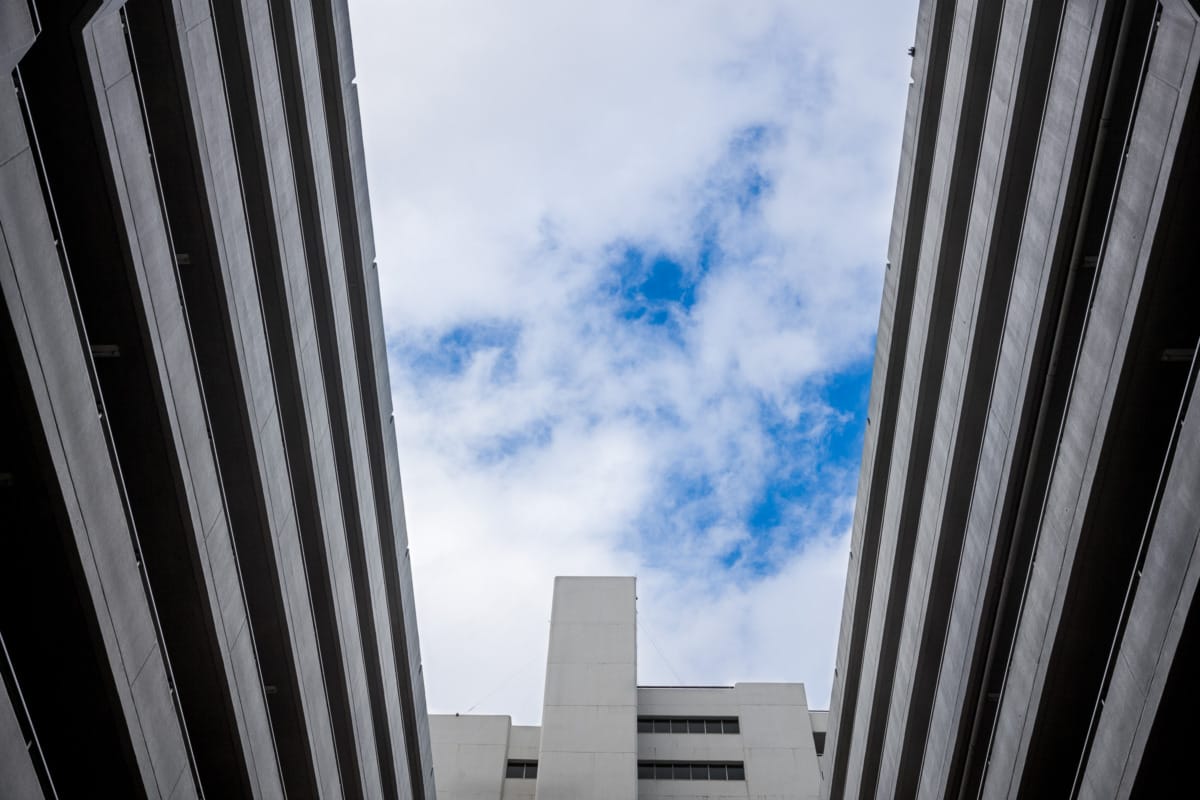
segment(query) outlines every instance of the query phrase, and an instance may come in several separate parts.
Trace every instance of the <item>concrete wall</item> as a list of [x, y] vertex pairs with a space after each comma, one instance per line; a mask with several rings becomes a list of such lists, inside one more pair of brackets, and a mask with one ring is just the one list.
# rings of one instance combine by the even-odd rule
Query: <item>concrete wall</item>
[[636, 671], [635, 578], [562, 578], [555, 580], [542, 724], [537, 795], [540, 800], [601, 800], [632, 800], [636, 795]]
[[821, 777], [813, 737], [813, 728], [802, 684], [763, 684], [741, 683], [729, 688], [647, 687], [638, 689], [638, 716], [717, 717], [738, 717], [740, 734], [688, 734], [638, 733], [638, 760], [703, 761], [740, 761], [745, 763], [745, 782], [639, 780], [639, 798], [698, 798], [737, 797], [755, 800], [797, 800], [817, 797]]
[[11, 742], [27, 741], [41, 791], [137, 796], [432, 798], [435, 794], [395, 441], [345, 1], [70, 0], [60, 3], [0, 0], [0, 58], [11, 87], [0, 104], [0, 348], [6, 396], [0, 403], [0, 517], [33, 534], [3, 558], [4, 685], [18, 730], [5, 717], [1, 786], [28, 786], [30, 757], [7, 759]]
[[[82, 791], [98, 782], [115, 790], [157, 796], [196, 796], [198, 787], [190, 767], [186, 728], [172, 692], [171, 669], [120, 480], [114, 469], [111, 439], [102, 399], [96, 393], [92, 360], [79, 325], [73, 287], [66, 272], [54, 215], [44, 200], [41, 157], [31, 142], [22, 107], [28, 97], [7, 90], [0, 108], [0, 289], [3, 295], [2, 323], [7, 393], [21, 404], [19, 412], [3, 422], [33, 437], [32, 446], [44, 466], [15, 464], [11, 438], [0, 448], [11, 485], [7, 495], [44, 493], [56, 507], [49, 518], [14, 514], [6, 496], [5, 523], [42, 542], [55, 542], [55, 553], [31, 553], [28, 548], [10, 549], [3, 561], [25, 574], [5, 574], [4, 583], [12, 588], [32, 580], [21, 598], [5, 597], [5, 687], [13, 698], [17, 686], [25, 699], [12, 705], [19, 711], [28, 711], [29, 737], [41, 740], [51, 770], [59, 774], [59, 791]], [[60, 609], [37, 595], [40, 585], [75, 598], [82, 630], [57, 615]], [[5, 30], [5, 76], [37, 44], [31, 36], [18, 43], [8, 40], [18, 27]], [[94, 665], [99, 684], [64, 684], [76, 666]], [[97, 734], [106, 738], [96, 749], [106, 763], [97, 763], [89, 752], [70, 752]], [[19, 18], [9, 6], [25, 4], [6, 0], [0, 19], [7, 26]], [[80, 635], [71, 642], [45, 636], [47, 630]], [[16, 787], [29, 777], [23, 766], [10, 782]], [[50, 578], [67, 575], [74, 582], [55, 586]], [[81, 664], [55, 663], [54, 656], [83, 660]], [[105, 693], [92, 699], [78, 693], [81, 689]], [[17, 628], [28, 629], [30, 638], [14, 635]], [[8, 776], [0, 774], [0, 785], [9, 785]], [[79, 727], [104, 722], [91, 731]]]
[[443, 800], [528, 800], [534, 799], [537, 781], [533, 779], [512, 779], [505, 776], [508, 760], [538, 761], [541, 729], [535, 726], [512, 726], [510, 717], [485, 715], [430, 715], [431, 743], [435, 766], [434, 773], [437, 796]]
[[1194, 682], [1172, 677], [1193, 670], [1198, 647], [1189, 561], [1200, 518], [1187, 478], [1197, 467], [1185, 426], [1196, 378], [1200, 281], [1191, 267], [1199, 248], [1190, 222], [1200, 170], [1197, 140], [1200, 20], [1191, 2], [1123, 3], [1092, 0], [987, 3], [924, 1], [920, 8], [910, 94], [834, 684], [822, 789], [824, 797], [999, 796], [1159, 796], [1192, 772], [1185, 750], [1167, 730], [1200, 710]]
[[469, 715], [431, 715], [429, 719], [436, 791], [440, 800], [497, 800], [502, 796], [506, 763], [508, 756], [511, 719], [506, 716]]
[[[744, 726], [739, 734], [696, 734], [642, 733], [638, 735], [638, 761], [746, 761]], [[734, 687], [704, 688], [674, 687], [640, 687], [638, 691], [638, 716], [688, 717], [693, 716], [741, 717], [738, 692]], [[695, 782], [667, 780], [638, 780], [638, 798], [748, 798], [749, 781], [722, 782], [716, 781]]]
[[[529, 761], [537, 761], [540, 746], [541, 728], [536, 726], [511, 726], [509, 735], [508, 758]], [[503, 800], [533, 800], [536, 792], [536, 780], [525, 778], [505, 778], [502, 795]]]

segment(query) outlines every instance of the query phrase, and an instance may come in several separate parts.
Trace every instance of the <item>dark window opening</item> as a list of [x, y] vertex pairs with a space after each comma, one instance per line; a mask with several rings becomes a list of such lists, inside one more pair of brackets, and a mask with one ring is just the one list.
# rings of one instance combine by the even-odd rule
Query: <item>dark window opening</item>
[[824, 748], [825, 744], [826, 732], [823, 731], [819, 732], [813, 731], [813, 737], [817, 755], [819, 756], [823, 755]]
[[644, 780], [700, 780], [741, 781], [745, 780], [744, 762], [679, 762], [657, 761], [638, 761], [638, 778]]
[[735, 717], [719, 718], [685, 717], [638, 717], [638, 733], [713, 734], [736, 734], [740, 732], [739, 720]]
[[505, 776], [506, 778], [521, 779], [535, 779], [537, 776], [537, 761], [531, 760], [508, 760]]

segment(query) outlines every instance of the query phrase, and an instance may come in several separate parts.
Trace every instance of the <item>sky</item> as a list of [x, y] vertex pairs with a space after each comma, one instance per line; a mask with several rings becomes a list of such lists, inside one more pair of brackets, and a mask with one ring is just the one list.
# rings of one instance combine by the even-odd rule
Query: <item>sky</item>
[[721, 685], [742, 681], [802, 681], [812, 708], [828, 707], [910, 66], [916, 0], [605, 0], [402, 0], [350, 0], [359, 92], [427, 699], [431, 713], [508, 713], [518, 725], [539, 723], [554, 575], [637, 575], [639, 683]]

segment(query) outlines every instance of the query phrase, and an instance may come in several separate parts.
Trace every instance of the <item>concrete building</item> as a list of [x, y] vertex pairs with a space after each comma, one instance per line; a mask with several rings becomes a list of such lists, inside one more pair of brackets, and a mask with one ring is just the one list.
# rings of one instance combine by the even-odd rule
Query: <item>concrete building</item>
[[0, 678], [0, 797], [278, 797], [433, 798], [429, 743], [345, 0], [0, 0], [0, 237]]
[[1200, 321], [1200, 162], [1197, 3], [1184, 0], [921, 0], [907, 113], [831, 708], [822, 797], [1194, 797], [1195, 720], [1200, 711], [1200, 546], [1200, 393], [1195, 392]]
[[649, 687], [637, 685], [635, 583], [634, 578], [559, 578], [555, 582], [541, 727], [513, 726], [508, 716], [432, 715], [430, 719], [436, 786], [440, 800], [629, 800], [636, 798], [694, 798], [758, 800], [797, 800], [817, 797], [826, 712], [809, 710], [802, 684], [740, 684], [730, 687]]

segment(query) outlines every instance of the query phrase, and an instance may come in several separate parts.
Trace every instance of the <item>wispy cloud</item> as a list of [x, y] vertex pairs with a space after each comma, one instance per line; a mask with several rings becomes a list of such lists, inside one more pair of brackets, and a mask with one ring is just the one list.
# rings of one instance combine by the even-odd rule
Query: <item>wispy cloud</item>
[[360, 0], [351, 7], [427, 686], [432, 710], [510, 713], [523, 722], [539, 718], [552, 578], [558, 574], [638, 574], [641, 678], [645, 683], [802, 680], [815, 706], [828, 698], [887, 233], [908, 75], [914, 3], [802, 3], [778, 1], [457, 2]]

